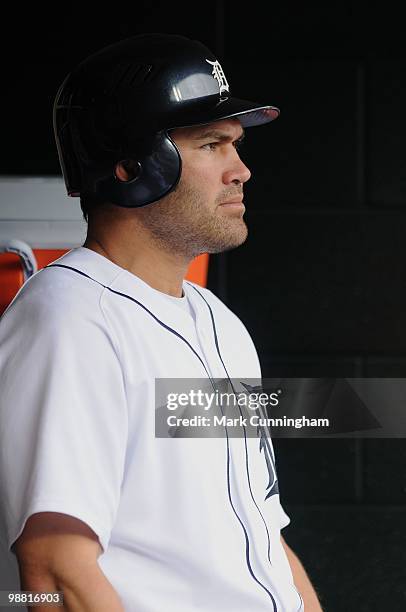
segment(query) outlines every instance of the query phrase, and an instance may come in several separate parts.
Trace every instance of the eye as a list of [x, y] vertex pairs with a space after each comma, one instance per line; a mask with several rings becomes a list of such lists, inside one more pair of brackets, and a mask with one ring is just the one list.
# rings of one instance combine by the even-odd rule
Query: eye
[[208, 143], [202, 146], [201, 148], [212, 151], [214, 151], [219, 144], [218, 142], [210, 142], [212, 143]]

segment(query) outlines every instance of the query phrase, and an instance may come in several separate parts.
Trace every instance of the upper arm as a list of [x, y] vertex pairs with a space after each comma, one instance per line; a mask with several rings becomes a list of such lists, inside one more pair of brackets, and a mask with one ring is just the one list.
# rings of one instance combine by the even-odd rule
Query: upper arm
[[123, 371], [109, 331], [99, 310], [78, 305], [67, 311], [65, 306], [58, 309], [55, 299], [43, 309], [39, 303], [30, 303], [32, 312], [30, 320], [24, 300], [8, 313], [8, 317], [0, 327], [0, 380], [1, 396], [0, 419], [0, 497], [8, 547], [19, 538], [28, 517], [47, 511], [71, 516], [88, 525], [97, 535], [103, 548], [107, 548], [119, 504], [127, 441], [128, 411]]
[[33, 579], [48, 575], [54, 576], [63, 575], [69, 572], [73, 565], [72, 560], [75, 559], [75, 565], [90, 564], [96, 564], [98, 557], [102, 551], [98, 538], [91, 528], [83, 522], [74, 517], [56, 512], [39, 512], [29, 517], [21, 534], [13, 546], [19, 565], [22, 580], [27, 584]]

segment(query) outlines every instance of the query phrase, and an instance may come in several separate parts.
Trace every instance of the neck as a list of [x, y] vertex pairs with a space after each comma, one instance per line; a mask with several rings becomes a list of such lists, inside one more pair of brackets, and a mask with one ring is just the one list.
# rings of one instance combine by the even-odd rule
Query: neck
[[89, 226], [87, 236], [83, 246], [96, 252], [140, 278], [154, 289], [175, 297], [182, 297], [182, 284], [191, 260], [183, 254], [169, 252], [141, 227], [132, 228], [127, 225], [120, 227], [115, 223], [106, 230], [106, 224], [102, 229]]

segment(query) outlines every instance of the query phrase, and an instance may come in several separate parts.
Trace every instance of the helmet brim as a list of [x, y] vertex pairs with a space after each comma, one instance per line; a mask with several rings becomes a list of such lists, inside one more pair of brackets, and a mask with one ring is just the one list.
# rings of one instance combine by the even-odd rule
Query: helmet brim
[[279, 116], [280, 112], [278, 108], [270, 105], [259, 105], [253, 102], [236, 98], [227, 98], [208, 108], [195, 109], [193, 112], [193, 117], [189, 122], [183, 113], [182, 120], [176, 125], [172, 125], [170, 129], [184, 127], [191, 127], [200, 125], [204, 125], [224, 119], [235, 118], [239, 119], [243, 127], [251, 127], [268, 123], [274, 120]]

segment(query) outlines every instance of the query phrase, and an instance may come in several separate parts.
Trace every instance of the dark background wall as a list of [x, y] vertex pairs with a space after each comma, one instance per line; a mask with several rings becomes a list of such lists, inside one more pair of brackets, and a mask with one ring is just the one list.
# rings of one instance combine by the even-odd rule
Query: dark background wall
[[[51, 122], [52, 100], [65, 73], [86, 55], [115, 40], [141, 32], [162, 31], [196, 37], [217, 52], [235, 95], [276, 105], [283, 110], [279, 119], [268, 127], [249, 129], [242, 155], [254, 174], [246, 189], [246, 219], [251, 234], [246, 244], [235, 251], [212, 257], [208, 285], [244, 320], [257, 345], [265, 376], [403, 376], [406, 371], [406, 214], [406, 50], [402, 16], [386, 6], [339, 5], [320, 8], [253, 2], [241, 7], [228, 0], [220, 2], [208, 0], [204, 3], [142, 2], [85, 12], [82, 6], [54, 6], [52, 13], [16, 8], [8, 30], [3, 21], [2, 118], [0, 174], [59, 174]], [[282, 500], [293, 522], [283, 533], [304, 562], [328, 612], [351, 612], [406, 609], [406, 451], [404, 439], [274, 439]]]

